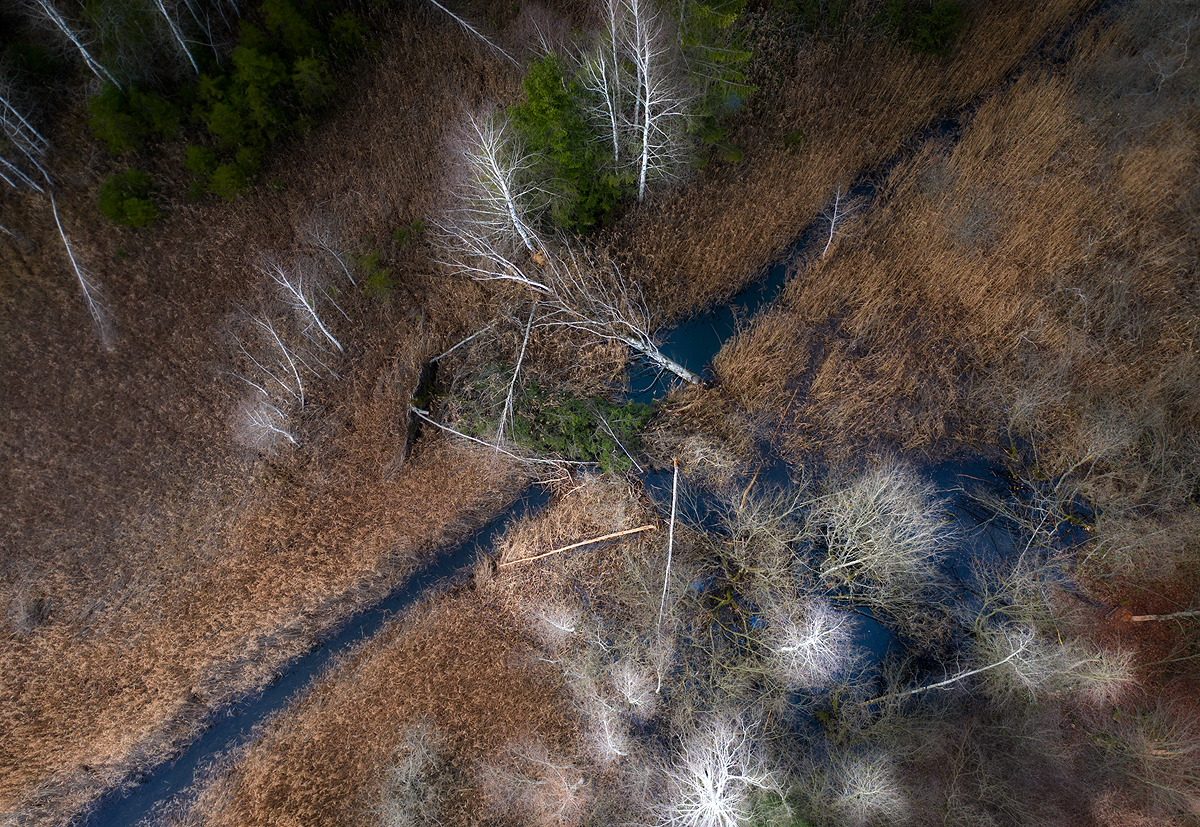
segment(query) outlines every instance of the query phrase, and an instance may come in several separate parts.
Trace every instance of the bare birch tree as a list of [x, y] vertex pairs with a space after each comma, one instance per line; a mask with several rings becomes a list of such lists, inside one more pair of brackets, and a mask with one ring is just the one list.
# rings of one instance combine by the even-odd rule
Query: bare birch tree
[[22, 163], [31, 166], [49, 187], [50, 177], [41, 162], [49, 146], [48, 141], [35, 129], [30, 121], [20, 110], [16, 101], [16, 92], [11, 82], [5, 79], [0, 81], [0, 132], [4, 138], [0, 145], [13, 152], [13, 160], [0, 156], [0, 178], [14, 188], [24, 185], [41, 192], [45, 191], [35, 176], [20, 167]]
[[51, 0], [28, 0], [30, 7], [35, 13], [39, 13], [47, 21], [78, 51], [85, 64], [99, 79], [108, 81], [119, 88], [123, 88], [114, 75], [94, 57], [85, 42], [87, 38], [81, 27], [71, 25], [55, 7]]
[[627, 122], [629, 101], [634, 97], [629, 86], [633, 79], [632, 74], [624, 69], [627, 59], [623, 53], [623, 44], [626, 38], [626, 24], [623, 0], [606, 0], [604, 7], [605, 29], [593, 52], [582, 57], [580, 79], [583, 87], [593, 95], [596, 102], [591, 108], [591, 116], [601, 123], [611, 145], [613, 167], [620, 167], [622, 160], [623, 132]]
[[343, 247], [338, 227], [334, 220], [322, 215], [313, 215], [303, 228], [304, 235], [314, 246], [334, 259], [352, 285], [358, 286], [346, 261], [349, 254]]
[[464, 19], [436, 0], [429, 0], [431, 4], [446, 14], [467, 32], [482, 42], [492, 50], [504, 58], [515, 66], [518, 65], [517, 61], [473, 26]]
[[317, 310], [317, 297], [323, 292], [315, 288], [314, 278], [301, 267], [296, 266], [286, 269], [276, 262], [267, 262], [262, 269], [278, 289], [279, 294], [284, 301], [305, 324], [307, 328], [317, 328], [327, 342], [333, 345], [340, 354], [344, 348], [322, 320]]
[[622, 344], [659, 366], [696, 385], [700, 378], [661, 352], [655, 341], [653, 316], [637, 286], [625, 280], [614, 262], [602, 261], [575, 251], [566, 239], [549, 240], [539, 235], [533, 220], [542, 190], [522, 177], [532, 161], [518, 146], [499, 115], [468, 116], [465, 152], [466, 180], [458, 195], [458, 205], [447, 217], [435, 222], [444, 252], [443, 265], [479, 281], [507, 281], [536, 291], [541, 306], [536, 327], [566, 328]]
[[460, 211], [454, 232], [458, 235], [467, 230], [485, 239], [490, 246], [498, 247], [506, 240], [518, 240], [528, 253], [535, 253], [539, 250], [534, 215], [545, 204], [546, 196], [542, 188], [529, 179], [528, 172], [536, 160], [519, 144], [504, 115], [494, 112], [477, 115], [467, 113], [463, 150], [465, 173]]
[[187, 58], [194, 72], [199, 76], [199, 68], [184, 37], [179, 24], [168, 9], [164, 0], [153, 0], [153, 4], [164, 20], [172, 36], [179, 48]]
[[108, 307], [105, 291], [93, 275], [80, 265], [72, 249], [60, 219], [53, 193], [50, 192], [51, 205], [56, 224], [73, 270], [80, 286], [88, 310], [105, 349], [111, 350], [113, 333], [112, 315]]
[[636, 73], [634, 131], [639, 201], [644, 200], [647, 178], [673, 175], [681, 160], [686, 146], [685, 132], [693, 98], [686, 90], [680, 72], [675, 66], [679, 59], [678, 41], [671, 33], [669, 19], [648, 0], [621, 0], [628, 23], [621, 30], [625, 48]]

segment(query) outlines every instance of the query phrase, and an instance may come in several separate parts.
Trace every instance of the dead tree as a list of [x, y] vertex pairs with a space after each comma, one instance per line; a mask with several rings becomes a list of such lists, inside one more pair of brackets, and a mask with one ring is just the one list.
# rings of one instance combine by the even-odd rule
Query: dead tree
[[87, 67], [101, 80], [110, 82], [118, 88], [124, 88], [117, 80], [91, 53], [85, 41], [86, 38], [81, 28], [71, 26], [59, 12], [50, 0], [29, 0], [30, 6], [35, 12], [39, 12], [62, 36], [66, 38], [79, 53]]
[[512, 138], [502, 117], [493, 115], [467, 116], [463, 182], [456, 193], [457, 207], [436, 223], [445, 266], [478, 281], [505, 281], [534, 290], [540, 304], [536, 328], [566, 328], [622, 344], [659, 366], [696, 385], [699, 377], [661, 353], [654, 339], [653, 316], [636, 284], [626, 281], [613, 261], [601, 262], [575, 251], [568, 240], [542, 238], [534, 224], [543, 190], [523, 175], [533, 161]]
[[[15, 91], [11, 83], [6, 80], [0, 83], [0, 130], [6, 150], [11, 147], [15, 152], [13, 161], [0, 156], [0, 178], [14, 188], [24, 185], [41, 192], [45, 191], [37, 179], [39, 175], [49, 187], [50, 179], [41, 162], [50, 144], [34, 127], [17, 106]], [[33, 175], [21, 168], [20, 163], [30, 164], [37, 174]]]
[[681, 74], [674, 65], [679, 59], [678, 42], [670, 33], [668, 19], [647, 0], [621, 0], [629, 23], [623, 28], [625, 48], [636, 73], [634, 131], [637, 151], [638, 185], [638, 201], [644, 200], [647, 178], [672, 175], [681, 160], [685, 144], [684, 130], [690, 113], [692, 100], [681, 80]]
[[172, 36], [180, 49], [187, 58], [194, 72], [199, 76], [199, 68], [190, 50], [187, 42], [184, 38], [181, 28], [166, 6], [164, 0], [153, 0], [153, 4], [165, 21]]
[[82, 291], [86, 305], [105, 349], [112, 350], [112, 317], [107, 305], [105, 292], [93, 275], [80, 265], [72, 249], [60, 219], [53, 193], [50, 192], [52, 211], [62, 240], [72, 267]]

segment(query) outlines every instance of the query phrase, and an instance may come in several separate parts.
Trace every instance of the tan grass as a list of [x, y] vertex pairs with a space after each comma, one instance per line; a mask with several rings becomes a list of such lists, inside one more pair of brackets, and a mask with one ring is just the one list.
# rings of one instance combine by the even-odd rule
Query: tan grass
[[536, 720], [537, 737], [554, 751], [569, 743], [573, 725], [556, 709], [561, 683], [553, 668], [525, 660], [521, 634], [494, 604], [467, 591], [417, 606], [357, 651], [338, 662], [304, 698], [272, 720], [261, 735], [207, 782], [192, 809], [174, 815], [167, 823], [221, 825], [304, 824], [357, 825], [370, 822], [385, 771], [412, 723], [429, 720], [445, 741], [450, 772], [459, 784], [442, 808], [444, 819], [457, 824], [480, 824], [485, 815], [476, 783], [479, 762], [502, 759], [506, 746], [529, 734], [530, 722]]
[[[831, 199], [835, 187], [890, 158], [911, 135], [940, 114], [963, 105], [997, 85], [1033, 47], [1091, 3], [1086, 0], [1061, 0], [1032, 7], [1025, 3], [1007, 2], [974, 7], [952, 60], [943, 63], [882, 40], [854, 38], [838, 49], [819, 41], [807, 41], [794, 49], [767, 19], [760, 29], [758, 62], [752, 78], [759, 86], [743, 120], [730, 136], [746, 153], [746, 161], [735, 165], [713, 163], [686, 189], [662, 193], [620, 221], [613, 230], [611, 244], [643, 280], [653, 298], [672, 313], [688, 312], [729, 294], [780, 253]], [[785, 148], [784, 139], [798, 129], [803, 130], [803, 142], [793, 150]]]
[[[392, 247], [391, 232], [436, 208], [442, 128], [454, 113], [447, 101], [511, 96], [517, 76], [482, 59], [431, 15], [397, 19], [377, 65], [365, 67], [339, 115], [281, 153], [263, 175], [265, 184], [231, 205], [169, 200], [184, 187], [164, 167], [169, 213], [159, 227], [138, 233], [109, 228], [94, 213], [94, 189], [111, 164], [75, 126], [56, 132], [56, 163], [63, 169], [57, 197], [69, 235], [115, 301], [118, 341], [113, 354], [100, 351], [69, 282], [49, 216], [36, 195], [5, 195], [6, 219], [39, 243], [35, 246], [3, 245], [3, 428], [6, 444], [0, 511], [4, 522], [0, 678], [0, 812], [28, 823], [62, 823], [106, 789], [153, 765], [190, 736], [206, 713], [266, 683], [281, 665], [350, 612], [379, 598], [424, 556], [500, 506], [521, 482], [509, 472], [438, 442], [399, 469], [415, 366], [487, 313], [478, 290], [436, 277], [423, 244]], [[264, 288], [253, 266], [267, 250], [286, 255], [305, 250], [299, 229], [315, 212], [335, 216], [350, 251], [363, 254], [370, 234], [393, 266], [400, 282], [390, 308], [349, 294], [348, 355], [297, 421], [301, 449], [262, 459], [235, 446], [227, 430], [235, 392], [220, 334], [229, 310], [254, 304]]]
[[[1181, 99], [1141, 99], [1162, 121], [1141, 127], [1146, 110], [1114, 116], [1094, 79], [1137, 38], [1127, 31], [1096, 46], [1090, 34], [1071, 62], [1058, 71], [1030, 71], [977, 109], [953, 148], [932, 140], [892, 171], [870, 213], [827, 261], [813, 263], [791, 281], [778, 310], [758, 321], [718, 358], [722, 378], [752, 411], [768, 405], [752, 389], [799, 386], [807, 392], [801, 417], [785, 439], [796, 456], [815, 449], [840, 451], [871, 442], [926, 449], [955, 440], [990, 440], [999, 429], [1037, 422], [1041, 433], [1063, 432], [1048, 452], [1079, 457], [1087, 454], [1084, 422], [1107, 416], [1125, 417], [1141, 429], [1159, 479], [1153, 483], [1132, 465], [1125, 470], [1126, 487], [1177, 491], [1187, 453], [1178, 439], [1200, 412], [1175, 367], [1189, 362], [1195, 315], [1186, 308], [1188, 263], [1197, 248], [1178, 204], [1197, 166], [1195, 125]], [[826, 348], [813, 374], [797, 353], [821, 331]], [[1133, 73], [1120, 88], [1135, 89], [1146, 80]], [[794, 338], [780, 334], [791, 327], [803, 332]]]

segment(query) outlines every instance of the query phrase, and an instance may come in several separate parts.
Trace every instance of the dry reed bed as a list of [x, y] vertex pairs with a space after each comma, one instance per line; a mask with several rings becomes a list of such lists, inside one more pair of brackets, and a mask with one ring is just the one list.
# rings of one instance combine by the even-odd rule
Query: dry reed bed
[[174, 203], [162, 225], [146, 232], [115, 231], [94, 215], [94, 190], [109, 164], [75, 125], [56, 136], [60, 210], [74, 245], [112, 298], [118, 334], [113, 352], [100, 349], [81, 309], [47, 206], [34, 194], [5, 196], [6, 218], [37, 243], [4, 245], [3, 413], [4, 616], [1, 620], [0, 812], [23, 823], [65, 823], [103, 791], [164, 760], [212, 710], [265, 684], [279, 667], [352, 611], [380, 598], [422, 558], [492, 514], [522, 485], [519, 475], [444, 446], [433, 446], [396, 472], [415, 367], [482, 312], [479, 293], [469, 285], [448, 286], [434, 275], [421, 249], [391, 251], [398, 262], [398, 299], [391, 308], [356, 300], [340, 380], [327, 383], [297, 421], [302, 448], [264, 461], [234, 444], [230, 421], [238, 393], [222, 336], [226, 317], [266, 293], [255, 264], [270, 250], [286, 257], [299, 248], [299, 224], [317, 211], [335, 217], [351, 250], [429, 212], [437, 198], [442, 131], [455, 112], [446, 102], [512, 96], [517, 75], [481, 55], [435, 14], [416, 13], [396, 22], [380, 59], [334, 119], [282, 153], [265, 177], [276, 182], [230, 205]]
[[[348, 238], [376, 237], [437, 210], [441, 131], [456, 111], [447, 101], [511, 100], [517, 76], [464, 44], [461, 35], [419, 12], [391, 32], [382, 63], [336, 118], [285, 154], [266, 175], [280, 185], [229, 206], [179, 204], [152, 244], [100, 225], [83, 206], [99, 177], [79, 179], [66, 219], [118, 309], [119, 347], [113, 356], [96, 349], [73, 292], [61, 283], [62, 263], [43, 207], [27, 198], [18, 206], [41, 247], [29, 252], [7, 247], [6, 367], [7, 498], [5, 587], [11, 608], [3, 633], [4, 762], [0, 807], [32, 822], [61, 822], [104, 788], [157, 761], [209, 708], [261, 683], [281, 661], [405, 569], [396, 549], [426, 550], [494, 506], [492, 489], [510, 483], [455, 451], [431, 451], [394, 479], [383, 473], [396, 449], [395, 422], [412, 364], [480, 315], [482, 293], [466, 284], [447, 290], [433, 272], [424, 247], [393, 251], [405, 268], [398, 292], [408, 304], [393, 311], [360, 309], [355, 340], [381, 335], [375, 347], [356, 346], [346, 384], [331, 390], [324, 417], [306, 420], [312, 446], [247, 478], [245, 457], [226, 448], [230, 393], [209, 370], [225, 358], [214, 335], [226, 313], [254, 293], [253, 264], [263, 251], [292, 249], [298, 223], [318, 209], [336, 214]], [[819, 209], [832, 187], [891, 154], [905, 136], [940, 110], [967, 101], [1008, 72], [1030, 47], [1082, 6], [1063, 2], [1032, 14], [1016, 5], [977, 16], [958, 58], [946, 67], [885, 45], [852, 44], [840, 53], [807, 46], [785, 70], [777, 98], [787, 102], [774, 123], [746, 120], [739, 138], [752, 159], [743, 167], [715, 169], [694, 186], [637, 212], [615, 229], [612, 244], [634, 262], [667, 312], [682, 312], [726, 293], [778, 250]], [[332, 813], [327, 791], [271, 792], [274, 809], [316, 795], [303, 812]], [[271, 783], [251, 772], [237, 794], [259, 802]], [[800, 154], [790, 155], [778, 144], [798, 124], [808, 136]], [[82, 140], [65, 152], [102, 167]], [[279, 724], [303, 743], [307, 725]], [[467, 733], [485, 713], [473, 712], [457, 727]], [[324, 748], [314, 747], [310, 763], [328, 761]]]
[[[1124, 453], [1140, 438], [1143, 469], [1132, 461], [1126, 484], [1175, 501], [1186, 464], [1186, 438], [1197, 426], [1197, 396], [1190, 366], [1194, 364], [1196, 236], [1194, 232], [1197, 120], [1184, 92], [1197, 78], [1181, 74], [1156, 91], [1154, 73], [1136, 58], [1170, 34], [1169, 23], [1147, 33], [1133, 28], [1137, 22], [1100, 20], [1062, 69], [1032, 71], [978, 109], [953, 148], [932, 140], [891, 173], [876, 203], [846, 237], [836, 239], [827, 260], [813, 262], [793, 278], [778, 307], [724, 349], [714, 365], [725, 389], [749, 409], [768, 411], [800, 382], [804, 401], [783, 441], [796, 458], [809, 451], [874, 443], [925, 450], [951, 438], [987, 441], [1008, 425], [1024, 436], [1051, 434], [1046, 453], [1081, 456], [1124, 433]], [[804, 336], [812, 337], [805, 351], [818, 359], [815, 372], [792, 346]]]
[[357, 825], [371, 820], [371, 809], [377, 807], [386, 767], [397, 758], [396, 750], [407, 727], [426, 720], [445, 736], [452, 757], [447, 771], [463, 782], [446, 803], [447, 814], [462, 824], [479, 824], [486, 812], [477, 789], [464, 782], [478, 771], [477, 762], [491, 760], [520, 737], [529, 735], [531, 720], [537, 736], [556, 750], [570, 744], [573, 723], [557, 707], [561, 678], [548, 666], [527, 661], [525, 635], [496, 603], [466, 590], [417, 605], [359, 649], [335, 663], [321, 681], [285, 714], [268, 722], [248, 749], [227, 758], [200, 790], [190, 807], [168, 815], [164, 823], [227, 825], [316, 824]]
[[[918, 55], [886, 40], [853, 38], [839, 49], [818, 40], [792, 44], [766, 19], [752, 44], [760, 50], [751, 79], [758, 87], [729, 140], [745, 150], [746, 160], [735, 165], [713, 163], [687, 188], [660, 193], [641, 209], [632, 211], [613, 228], [610, 244], [647, 285], [647, 291], [668, 314], [686, 314], [731, 294], [786, 249], [798, 233], [832, 200], [834, 190], [889, 159], [916, 133], [944, 113], [951, 112], [993, 89], [1037, 46], [1092, 4], [1087, 0], [1060, 0], [1043, 4], [1004, 2], [974, 7], [951, 59], [944, 61]], [[788, 148], [784, 139], [802, 131], [800, 143]]]
[[[524, 563], [518, 561], [598, 534], [657, 522], [652, 510], [622, 479], [586, 477], [563, 486], [548, 509], [513, 526], [480, 563], [470, 587], [416, 605], [359, 649], [328, 668], [305, 695], [265, 725], [256, 739], [220, 764], [186, 802], [159, 822], [173, 825], [364, 824], [380, 819], [387, 769], [402, 760], [405, 734], [414, 724], [431, 723], [447, 746], [441, 771], [455, 778], [440, 815], [444, 822], [463, 825], [520, 821], [529, 815], [508, 807], [507, 792], [485, 780], [537, 742], [580, 774], [579, 717], [565, 688], [562, 667], [539, 656], [539, 635], [545, 632], [541, 616], [578, 597], [570, 592], [582, 582], [594, 597], [612, 601], [614, 592], [639, 591], [629, 577], [633, 560], [659, 565], [665, 546], [665, 531], [641, 533]], [[655, 600], [639, 600], [651, 612], [638, 620], [652, 625]], [[655, 584], [644, 582], [641, 592], [656, 592]]]

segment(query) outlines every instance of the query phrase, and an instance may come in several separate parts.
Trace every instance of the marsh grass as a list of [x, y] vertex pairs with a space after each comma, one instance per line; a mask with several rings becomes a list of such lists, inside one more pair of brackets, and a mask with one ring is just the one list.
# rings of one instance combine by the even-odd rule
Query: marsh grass
[[[575, 725], [557, 706], [564, 689], [560, 677], [547, 665], [525, 660], [529, 639], [498, 606], [467, 590], [413, 607], [372, 639], [332, 664], [313, 691], [294, 701], [287, 711], [259, 730], [254, 739], [215, 771], [196, 795], [193, 808], [184, 808], [171, 824], [245, 825], [272, 824], [291, 819], [331, 825], [373, 823], [398, 805], [411, 811], [435, 807], [443, 823], [482, 823], [487, 802], [478, 783], [482, 765], [509, 766], [530, 784], [498, 791], [502, 795], [545, 794], [544, 807], [556, 801], [553, 773], [539, 771], [538, 758], [565, 767], [559, 759], [578, 736]], [[522, 746], [533, 719], [538, 719], [538, 740]]]
[[[381, 244], [380, 256], [398, 277], [391, 302], [355, 305], [348, 368], [301, 420], [306, 450], [264, 461], [227, 448], [228, 394], [205, 366], [221, 363], [212, 332], [243, 291], [260, 250], [291, 250], [316, 204], [337, 206], [348, 247], [438, 212], [443, 196], [442, 136], [458, 101], [513, 100], [519, 75], [465, 43], [452, 25], [428, 9], [395, 19], [380, 58], [338, 116], [270, 164], [283, 186], [232, 205], [168, 203], [153, 243], [133, 244], [63, 197], [63, 211], [113, 296], [126, 350], [101, 353], [50, 255], [5, 245], [6, 342], [4, 432], [17, 435], [4, 470], [5, 578], [0, 805], [11, 819], [55, 824], [187, 739], [202, 716], [267, 682], [285, 659], [401, 577], [413, 559], [479, 520], [522, 481], [436, 439], [398, 468], [399, 420], [418, 364], [489, 323], [509, 297], [443, 277], [426, 242]], [[1188, 533], [1178, 507], [1194, 497], [1196, 408], [1190, 266], [1196, 257], [1195, 123], [1185, 115], [1197, 64], [1178, 61], [1184, 6], [1142, 3], [1127, 20], [1104, 17], [1067, 48], [1067, 62], [1020, 75], [970, 113], [960, 143], [923, 142], [887, 176], [878, 203], [717, 359], [723, 393], [685, 392], [667, 405], [682, 434], [659, 431], [662, 464], [677, 453], [721, 489], [752, 473], [759, 439], [800, 457], [858, 455], [868, 443], [917, 450], [1009, 433], [1036, 441], [1047, 480], [1083, 462], [1095, 496], [1130, 504], [1099, 562], [1121, 569], [1162, 550], [1146, 521]], [[179, 824], [360, 823], [372, 813], [411, 723], [431, 715], [461, 780], [485, 763], [521, 765], [530, 801], [513, 819], [574, 821], [582, 737], [612, 709], [619, 725], [647, 715], [673, 736], [690, 732], [714, 698], [743, 700], [761, 690], [765, 668], [714, 669], [682, 600], [714, 548], [681, 528], [665, 623], [658, 624], [664, 548], [644, 536], [478, 579], [475, 596], [427, 605], [343, 660], [213, 776]], [[758, 93], [730, 132], [748, 160], [708, 166], [690, 186], [654, 195], [611, 227], [603, 241], [665, 316], [699, 307], [743, 284], [830, 200], [830, 184], [879, 165], [933, 118], [996, 88], [1033, 46], [1089, 4], [1063, 0], [1049, 4], [997, 3], [971, 14], [956, 57], [943, 64], [873, 38], [785, 40], [782, 25], [759, 12]], [[1075, 779], [1052, 754], [1066, 725], [1017, 703], [989, 712], [981, 729], [960, 709], [942, 730], [898, 704], [885, 715], [824, 724], [828, 741], [857, 745], [891, 731], [894, 759], [862, 747], [818, 766], [825, 821], [885, 819], [916, 794], [947, 783], [941, 816], [966, 823], [1082, 823]], [[1113, 727], [1113, 783], [1150, 779], [1138, 804], [1183, 820], [1196, 797], [1185, 716]], [[568, 480], [559, 507], [511, 535], [501, 554], [519, 556], [645, 520], [651, 509], [619, 481]], [[608, 383], [625, 355], [533, 340], [533, 361], [584, 386]], [[618, 738], [612, 767], [591, 776], [627, 822], [658, 793]], [[487, 811], [469, 780], [442, 801], [446, 820], [477, 824]], [[35, 197], [4, 194], [4, 207], [38, 239], [54, 237]], [[1122, 450], [1096, 456], [1092, 438], [1109, 414], [1134, 435]], [[752, 534], [737, 556], [747, 570], [779, 556], [769, 534]], [[868, 584], [909, 579], [927, 560], [893, 570], [838, 563], [831, 576], [858, 568]], [[488, 29], [530, 28], [537, 14], [500, 9]], [[666, 687], [654, 711], [638, 712], [648, 673]], [[573, 691], [558, 661], [586, 645], [573, 670], [592, 681]], [[89, 147], [67, 130], [58, 144], [65, 155], [88, 158]], [[538, 647], [528, 629], [551, 618], [558, 631]], [[933, 772], [911, 756], [931, 731]], [[800, 606], [775, 623], [807, 622], [817, 611]], [[713, 683], [712, 693], [672, 688], [671, 680]], [[845, 690], [843, 704], [866, 698], [860, 685]], [[576, 706], [587, 695], [603, 701], [603, 711]], [[740, 645], [728, 663], [751, 662]]]
[[[808, 392], [794, 425], [781, 441], [797, 456], [813, 448], [874, 442], [932, 450], [952, 439], [985, 440], [1004, 426], [1003, 409], [1067, 437], [1056, 442], [1061, 469], [1088, 453], [1085, 421], [1103, 411], [1121, 411], [1140, 433], [1140, 448], [1119, 462], [1128, 488], [1173, 486], [1188, 460], [1178, 437], [1195, 413], [1175, 371], [1192, 324], [1181, 300], [1180, 270], [1195, 242], [1186, 231], [1186, 186], [1179, 176], [1194, 165], [1188, 142], [1165, 137], [1192, 133], [1168, 87], [1151, 96], [1140, 93], [1149, 73], [1124, 56], [1168, 35], [1138, 31], [1135, 23], [1103, 19], [1082, 34], [1062, 68], [1027, 72], [969, 114], [957, 144], [932, 138], [891, 171], [859, 230], [843, 239], [835, 256], [803, 267], [778, 308], [741, 335], [717, 361], [722, 383], [753, 411], [796, 382]], [[791, 356], [796, 343], [818, 356], [815, 366]], [[1113, 106], [1115, 88], [1131, 92]]]
[[[776, 258], [796, 234], [832, 200], [834, 181], [851, 179], [891, 157], [911, 135], [928, 125], [940, 113], [963, 105], [1004, 78], [1034, 46], [1089, 4], [1063, 0], [1033, 9], [1017, 4], [993, 4], [970, 15], [952, 59], [944, 64], [867, 33], [856, 33], [837, 43], [819, 38], [792, 38], [784, 15], [757, 11], [748, 45], [756, 48], [756, 59], [749, 69], [750, 82], [758, 88], [729, 132], [728, 140], [745, 150], [746, 161], [739, 164], [712, 164], [686, 189], [664, 192], [615, 224], [610, 235], [660, 304], [676, 312], [692, 310], [732, 291], [755, 275], [762, 263]], [[799, 124], [804, 136], [800, 145], [787, 143]], [[687, 282], [675, 276], [687, 272]]]
[[[229, 420], [239, 398], [219, 336], [228, 311], [255, 299], [253, 267], [265, 250], [307, 252], [300, 230], [316, 204], [336, 204], [343, 241], [387, 237], [390, 228], [426, 214], [437, 197], [435, 157], [445, 119], [438, 94], [502, 96], [512, 79], [483, 65], [420, 15], [393, 21], [384, 56], [345, 103], [346, 110], [267, 163], [281, 188], [251, 192], [237, 203], [192, 204], [178, 196], [187, 184], [162, 175], [164, 218], [139, 239], [115, 233], [88, 207], [90, 183], [100, 179], [89, 140], [67, 123], [54, 133], [61, 161], [79, 160], [79, 174], [64, 176], [55, 196], [74, 243], [111, 292], [123, 339], [111, 355], [94, 346], [73, 295], [60, 288], [63, 264], [48, 243], [28, 252], [3, 244], [4, 342], [4, 430], [12, 450], [3, 466], [4, 564], [2, 604], [12, 620], [0, 633], [1, 682], [0, 811], [21, 822], [53, 824], [70, 820], [101, 793], [156, 765], [195, 735], [204, 717], [268, 683], [282, 666], [350, 614], [385, 594], [429, 551], [461, 535], [522, 483], [500, 468], [435, 443], [399, 468], [406, 436], [403, 421], [416, 365], [477, 320], [478, 296], [458, 286], [435, 285], [424, 245], [386, 251], [400, 277], [392, 306], [354, 299], [338, 338], [350, 350], [340, 380], [327, 379], [295, 423], [305, 448], [268, 459], [233, 442]], [[4, 194], [5, 221], [42, 240], [57, 232], [36, 198]]]

